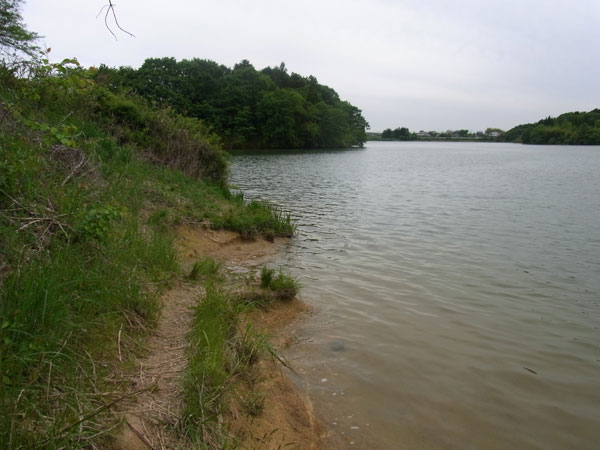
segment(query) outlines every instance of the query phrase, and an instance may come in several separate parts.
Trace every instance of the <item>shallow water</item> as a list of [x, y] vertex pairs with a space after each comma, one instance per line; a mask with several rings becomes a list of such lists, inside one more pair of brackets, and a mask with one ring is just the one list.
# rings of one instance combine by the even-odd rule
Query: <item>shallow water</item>
[[290, 211], [299, 224], [299, 233], [280, 262], [301, 279], [304, 299], [318, 309], [301, 327], [301, 342], [288, 354], [317, 407], [348, 447], [380, 449], [597, 449], [600, 445], [600, 147], [524, 146], [512, 144], [456, 143], [382, 143], [368, 143], [365, 149], [330, 151], [301, 151], [236, 154], [232, 167], [232, 181], [251, 198], [265, 198]]

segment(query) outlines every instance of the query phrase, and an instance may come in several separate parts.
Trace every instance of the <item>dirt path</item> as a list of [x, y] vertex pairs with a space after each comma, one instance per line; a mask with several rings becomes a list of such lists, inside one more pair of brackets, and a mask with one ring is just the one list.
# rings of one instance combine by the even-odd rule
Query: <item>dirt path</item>
[[[120, 450], [138, 450], [186, 448], [173, 432], [181, 415], [182, 407], [182, 374], [186, 367], [186, 336], [191, 326], [192, 308], [202, 297], [204, 292], [201, 286], [186, 283], [181, 281], [162, 297], [163, 307], [157, 327], [148, 340], [148, 353], [137, 361], [137, 374], [131, 391], [146, 389], [132, 401], [122, 407], [124, 422], [123, 430], [116, 440], [115, 449]], [[320, 421], [315, 415], [309, 400], [299, 392], [282, 372], [280, 365], [266, 357], [259, 365], [261, 389], [266, 393], [264, 413], [260, 417], [249, 419], [233, 407], [230, 419], [232, 426], [243, 438], [242, 449], [276, 449], [286, 445], [292, 448], [319, 450], [323, 428]], [[285, 239], [272, 243], [262, 240], [244, 241], [235, 233], [180, 227], [177, 244], [181, 263], [186, 269], [200, 258], [210, 256], [225, 263], [230, 268], [255, 268], [265, 264], [285, 246]], [[265, 312], [256, 313], [254, 320], [257, 326], [276, 336], [275, 346], [291, 345], [294, 336], [283, 332], [295, 319], [307, 312], [307, 308], [301, 301], [278, 305]]]
[[163, 295], [163, 309], [156, 329], [148, 341], [149, 354], [137, 361], [139, 373], [131, 390], [149, 389], [136, 396], [135, 401], [125, 406], [123, 434], [118, 439], [116, 448], [124, 450], [175, 448], [179, 440], [171, 431], [176, 425], [181, 416], [182, 404], [182, 389], [181, 376], [186, 367], [186, 358], [185, 353], [187, 345], [186, 334], [190, 328], [192, 314], [191, 309], [202, 295], [202, 287], [180, 284]]

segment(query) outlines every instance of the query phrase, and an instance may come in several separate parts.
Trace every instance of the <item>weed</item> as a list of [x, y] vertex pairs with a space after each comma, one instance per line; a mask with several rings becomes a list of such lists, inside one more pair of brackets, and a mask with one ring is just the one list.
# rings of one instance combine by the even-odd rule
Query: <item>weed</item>
[[238, 293], [235, 297], [235, 302], [243, 309], [249, 310], [260, 309], [265, 309], [269, 304], [273, 302], [274, 298], [270, 291], [267, 291], [263, 289], [256, 289], [250, 288]]
[[89, 210], [80, 228], [82, 234], [95, 239], [101, 240], [106, 239], [112, 222], [121, 218], [122, 211], [117, 207], [108, 205], [93, 208]]
[[282, 300], [289, 300], [295, 298], [299, 290], [300, 286], [297, 280], [290, 276], [280, 271], [278, 275], [272, 281], [269, 286], [269, 289], [275, 293], [276, 297]]
[[188, 278], [193, 280], [197, 280], [202, 277], [207, 278], [214, 277], [218, 274], [222, 267], [222, 263], [214, 260], [213, 258], [208, 257], [196, 262], [195, 262], [188, 276]]
[[274, 269], [270, 269], [264, 266], [261, 272], [261, 288], [271, 290], [276, 298], [282, 300], [289, 300], [295, 298], [299, 290], [300, 286], [299, 282], [291, 276], [286, 274], [280, 269], [276, 276]]
[[276, 237], [292, 237], [296, 231], [296, 226], [292, 219], [290, 214], [283, 211], [265, 202], [257, 201], [252, 201], [248, 203], [244, 203], [242, 194], [234, 194], [232, 204], [226, 209], [225, 213], [219, 216], [211, 218], [211, 221], [215, 227], [228, 229], [239, 232], [245, 235], [250, 239], [258, 235], [263, 235], [272, 240]]
[[275, 273], [274, 269], [267, 268], [266, 266], [261, 269], [261, 272], [260, 276], [261, 284], [260, 282], [261, 288], [265, 289], [269, 288], [273, 280], [273, 277]]
[[264, 411], [265, 399], [265, 394], [257, 391], [251, 390], [242, 398], [242, 404], [247, 413], [252, 417], [257, 417], [261, 415]]
[[261, 353], [263, 353], [269, 346], [266, 336], [255, 331], [249, 322], [244, 330], [244, 331], [237, 334], [232, 344], [231, 344], [235, 350], [235, 354], [237, 361], [235, 366], [238, 367], [248, 368], [257, 362]]

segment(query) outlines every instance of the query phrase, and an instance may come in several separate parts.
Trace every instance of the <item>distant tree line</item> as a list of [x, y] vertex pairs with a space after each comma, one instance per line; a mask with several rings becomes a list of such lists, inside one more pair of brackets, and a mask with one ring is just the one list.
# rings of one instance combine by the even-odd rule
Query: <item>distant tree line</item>
[[386, 140], [405, 141], [428, 140], [481, 140], [492, 141], [500, 139], [504, 132], [500, 129], [496, 128], [489, 128], [484, 132], [479, 131], [473, 133], [466, 129], [453, 130], [449, 130], [441, 132], [433, 131], [426, 131], [412, 132], [406, 127], [398, 127], [394, 129], [388, 128], [381, 133], [368, 133], [369, 140]]
[[380, 136], [384, 139], [402, 140], [406, 141], [411, 140], [416, 140], [416, 135], [410, 132], [408, 128], [404, 127], [398, 127], [393, 130], [389, 128], [384, 130]]
[[527, 144], [551, 144], [574, 145], [600, 145], [600, 109], [595, 109], [589, 112], [572, 112], [563, 114], [555, 118], [549, 117], [532, 124], [523, 124], [515, 127], [506, 132], [503, 139], [509, 142], [519, 142]]
[[113, 68], [101, 66], [95, 79], [115, 90], [128, 89], [156, 103], [170, 106], [179, 113], [201, 119], [211, 126], [221, 138], [226, 148], [328, 148], [362, 146], [366, 140], [367, 121], [363, 117], [360, 109], [341, 99], [333, 89], [319, 83], [314, 76], [304, 77], [295, 73], [289, 74], [284, 63], [277, 67], [256, 70], [246, 59], [232, 68], [208, 60], [196, 59], [178, 61], [173, 57], [147, 59], [138, 70], [129, 67]]

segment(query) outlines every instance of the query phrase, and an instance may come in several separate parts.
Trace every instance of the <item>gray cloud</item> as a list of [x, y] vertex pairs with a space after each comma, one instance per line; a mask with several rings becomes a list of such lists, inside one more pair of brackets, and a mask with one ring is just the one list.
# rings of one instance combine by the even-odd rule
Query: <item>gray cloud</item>
[[493, 125], [504, 128], [573, 110], [588, 110], [600, 106], [598, 43], [600, 39], [600, 3], [596, 0], [487, 0], [423, 1], [361, 0], [305, 0], [301, 2], [284, 0], [225, 0], [218, 2], [171, 0], [118, 0], [117, 10], [121, 24], [136, 35], [135, 40], [121, 33], [116, 43], [96, 15], [105, 1], [60, 0], [27, 0], [23, 15], [30, 28], [42, 34], [55, 59], [76, 56], [84, 65], [139, 66], [146, 57], [174, 56], [179, 59], [197, 57], [231, 65], [248, 58], [257, 68], [276, 65], [284, 60], [290, 70], [305, 75], [311, 74], [337, 90], [341, 96], [360, 107], [374, 130], [399, 126], [420, 129], [466, 128], [476, 131]]

